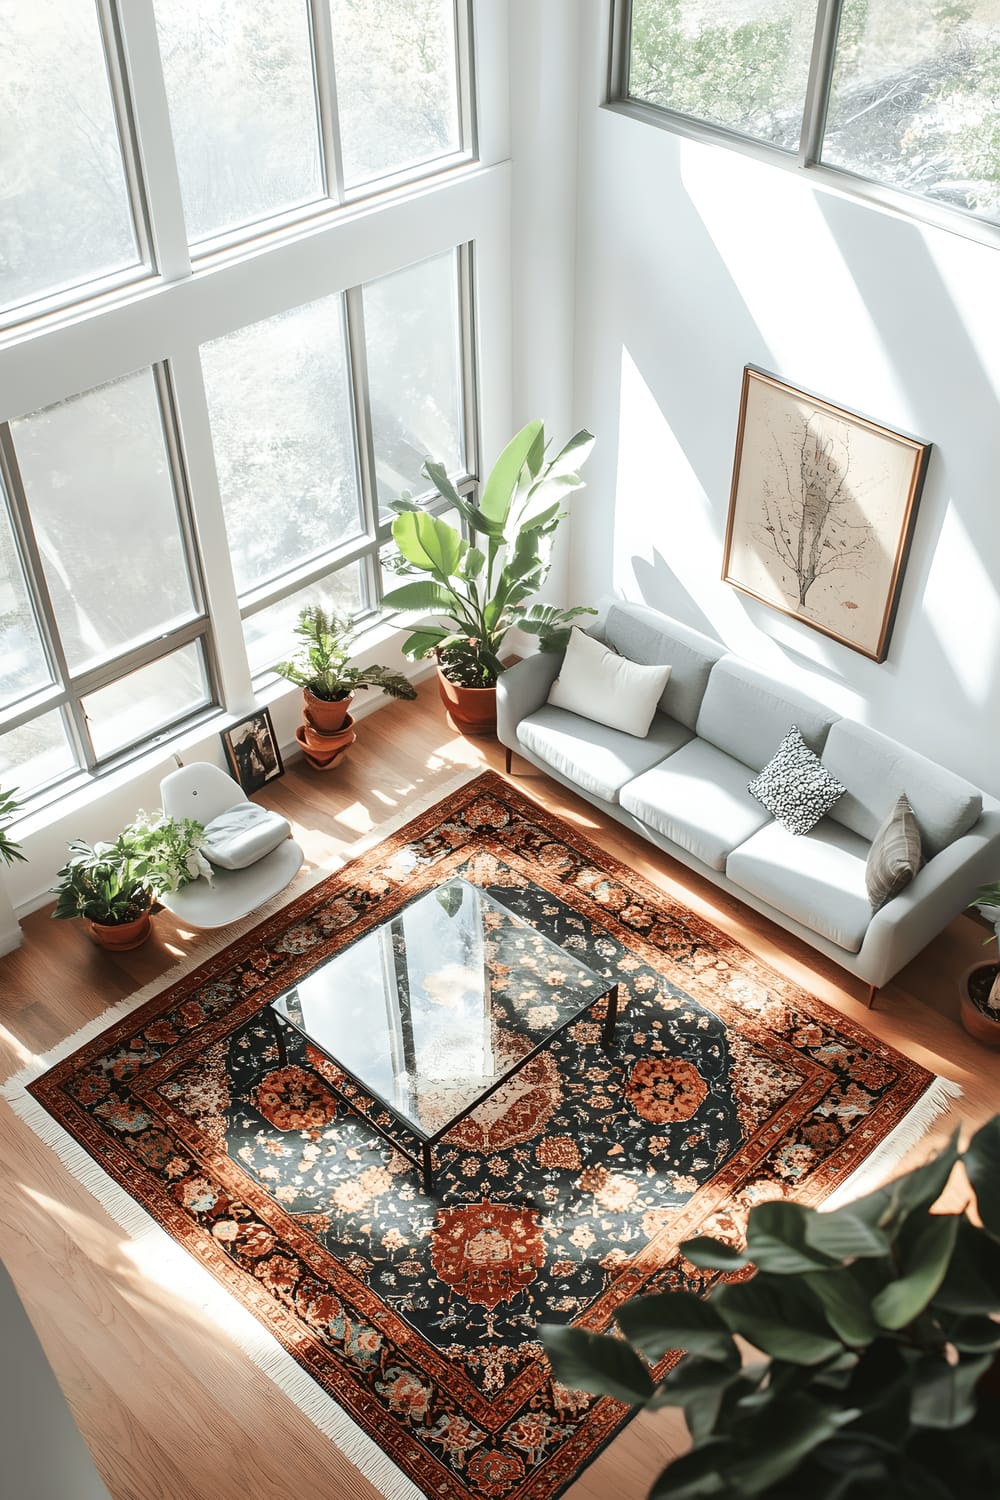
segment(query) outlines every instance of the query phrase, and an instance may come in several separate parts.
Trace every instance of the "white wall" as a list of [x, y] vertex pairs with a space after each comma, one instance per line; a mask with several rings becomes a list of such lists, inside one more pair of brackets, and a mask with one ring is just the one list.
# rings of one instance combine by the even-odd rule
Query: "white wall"
[[[601, 503], [580, 507], [573, 524], [572, 594], [581, 601], [607, 591], [648, 603], [716, 636], [766, 668], [791, 674], [807, 691], [961, 772], [1000, 795], [1000, 254], [995, 250], [819, 189], [805, 177], [599, 109], [606, 76], [607, 5], [584, 0], [582, 20], [575, 421], [599, 435], [588, 477]], [[746, 362], [934, 444], [888, 659], [881, 666], [736, 592], [720, 579], [742, 371]]]

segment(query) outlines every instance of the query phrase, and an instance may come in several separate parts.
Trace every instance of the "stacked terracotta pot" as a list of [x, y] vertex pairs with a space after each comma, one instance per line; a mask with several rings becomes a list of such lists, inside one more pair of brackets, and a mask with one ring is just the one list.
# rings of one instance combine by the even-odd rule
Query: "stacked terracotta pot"
[[351, 694], [334, 701], [319, 699], [306, 688], [304, 694], [304, 722], [296, 729], [296, 737], [309, 764], [316, 770], [331, 770], [341, 761], [356, 738], [353, 718], [349, 711], [353, 698]]

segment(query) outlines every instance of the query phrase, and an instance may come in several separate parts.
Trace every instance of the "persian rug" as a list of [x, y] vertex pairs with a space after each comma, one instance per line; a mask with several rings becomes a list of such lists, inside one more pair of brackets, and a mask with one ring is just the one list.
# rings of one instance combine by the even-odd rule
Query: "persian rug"
[[[678, 1254], [679, 1241], [702, 1232], [737, 1240], [753, 1203], [787, 1196], [818, 1205], [873, 1161], [883, 1174], [958, 1091], [765, 965], [491, 772], [484, 773], [32, 1079], [16, 1079], [7, 1096], [89, 1187], [80, 1157], [103, 1182], [111, 1179], [227, 1288], [310, 1378], [282, 1382], [311, 1415], [334, 1403], [391, 1461], [375, 1479], [385, 1493], [453, 1500], [548, 1500], [562, 1491], [629, 1419], [624, 1406], [555, 1384], [535, 1331], [539, 1321], [566, 1321], [601, 1331], [624, 1300], [671, 1284], [704, 1290], [712, 1279]], [[263, 1011], [270, 998], [419, 895], [457, 874], [480, 886], [603, 976], [619, 980], [621, 1008], [613, 1053], [600, 1048], [600, 1001], [437, 1146], [434, 1191], [424, 1196], [413, 1167], [367, 1123], [379, 1110], [307, 1042], [288, 1033], [285, 1066]], [[342, 1083], [353, 1109], [330, 1086]]]

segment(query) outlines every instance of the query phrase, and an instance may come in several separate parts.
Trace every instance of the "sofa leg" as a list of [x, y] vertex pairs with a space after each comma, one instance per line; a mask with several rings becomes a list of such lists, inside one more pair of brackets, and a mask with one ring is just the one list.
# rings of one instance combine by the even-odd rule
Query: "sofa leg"
[[505, 748], [505, 771], [507, 775], [512, 774], [512, 757], [513, 751], [509, 748]]
[[879, 987], [873, 984], [868, 985], [867, 1001], [867, 1005], [870, 1010], [874, 1008], [874, 1001], [879, 989]]

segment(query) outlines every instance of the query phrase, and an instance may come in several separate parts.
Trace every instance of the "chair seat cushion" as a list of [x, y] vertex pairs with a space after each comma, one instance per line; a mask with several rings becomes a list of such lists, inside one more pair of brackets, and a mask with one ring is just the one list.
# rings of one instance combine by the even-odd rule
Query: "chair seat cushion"
[[205, 827], [204, 853], [211, 863], [224, 869], [236, 870], [248, 867], [269, 853], [291, 834], [291, 828], [286, 818], [272, 810], [246, 800], [237, 804], [211, 820]]
[[664, 714], [655, 713], [646, 738], [640, 738], [595, 722], [550, 704], [523, 719], [517, 729], [518, 741], [534, 756], [589, 793], [612, 803], [617, 803], [621, 787], [671, 754], [691, 738], [691, 731]]
[[748, 791], [749, 767], [697, 737], [677, 751], [669, 760], [639, 776], [622, 789], [619, 800], [622, 807], [658, 833], [676, 843], [713, 869], [723, 871], [728, 853], [769, 820], [769, 814]]
[[776, 822], [768, 823], [731, 853], [725, 867], [729, 880], [852, 954], [860, 949], [872, 916], [865, 876], [869, 843], [858, 835], [826, 817], [812, 831], [802, 835], [793, 834]]

